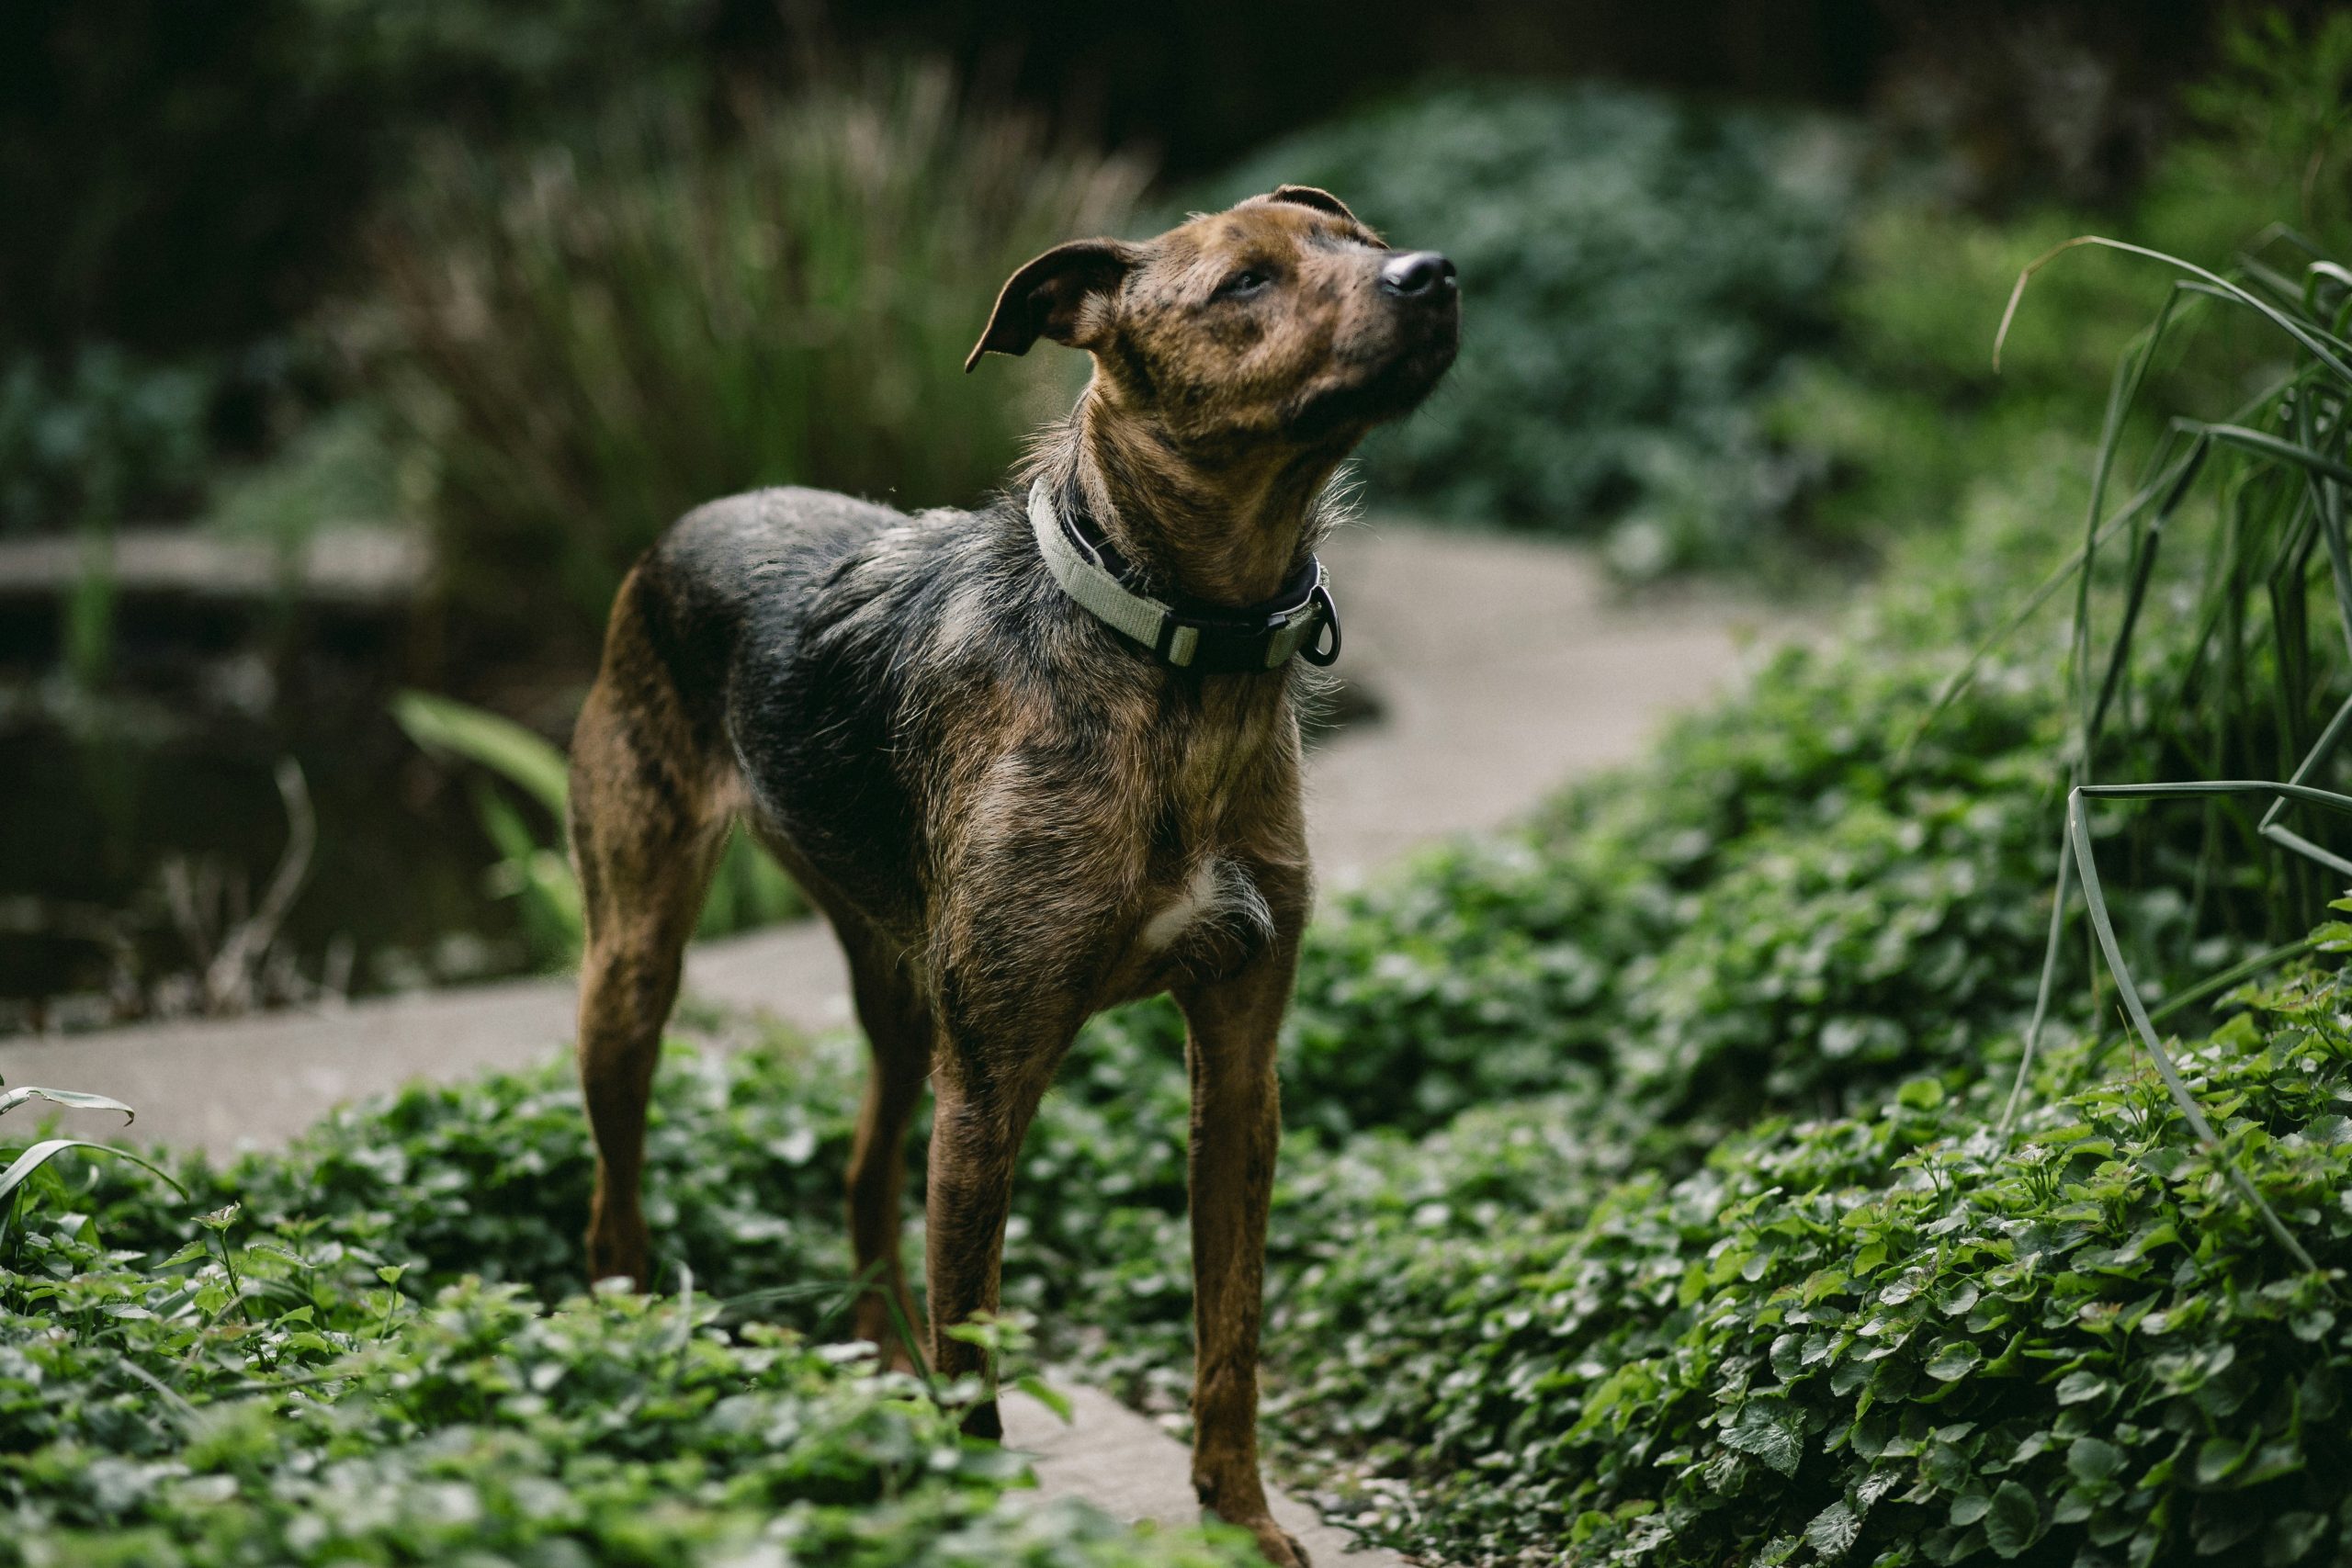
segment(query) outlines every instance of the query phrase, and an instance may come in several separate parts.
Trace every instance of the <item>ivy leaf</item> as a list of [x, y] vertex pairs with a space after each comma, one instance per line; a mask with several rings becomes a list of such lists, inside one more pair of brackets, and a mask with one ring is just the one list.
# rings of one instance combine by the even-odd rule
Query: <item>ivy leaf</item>
[[1804, 1539], [1825, 1561], [1836, 1561], [1851, 1548], [1860, 1533], [1860, 1520], [1842, 1499], [1829, 1505], [1808, 1524], [1804, 1531]]
[[1724, 1432], [1724, 1442], [1732, 1449], [1753, 1455], [1784, 1475], [1793, 1475], [1803, 1454], [1802, 1419], [1798, 1412], [1778, 1400], [1751, 1399], [1742, 1405], [1731, 1427]]
[[2107, 1481], [2118, 1473], [2129, 1461], [2125, 1450], [2113, 1444], [2094, 1437], [2086, 1436], [2075, 1438], [2067, 1450], [2068, 1470], [2079, 1480], [2094, 1485]]
[[1947, 1382], [1959, 1381], [1974, 1369], [1982, 1359], [1982, 1353], [1973, 1342], [1965, 1340], [1947, 1340], [1928, 1359], [1925, 1370], [1929, 1376]]
[[1993, 1551], [2004, 1560], [2012, 1560], [2022, 1554], [2040, 1534], [2041, 1524], [2039, 1506], [2030, 1492], [2015, 1481], [2005, 1481], [1996, 1489], [1985, 1522], [1986, 1541]]

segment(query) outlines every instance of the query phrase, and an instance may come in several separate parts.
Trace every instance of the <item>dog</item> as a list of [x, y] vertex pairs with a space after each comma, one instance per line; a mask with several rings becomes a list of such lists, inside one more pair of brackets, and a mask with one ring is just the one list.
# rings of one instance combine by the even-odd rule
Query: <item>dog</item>
[[[1110, 1005], [1170, 992], [1186, 1019], [1196, 1351], [1193, 1481], [1204, 1509], [1251, 1532], [1276, 1565], [1306, 1561], [1267, 1512], [1255, 1434], [1264, 1239], [1279, 1131], [1274, 1052], [1310, 900], [1295, 695], [1302, 666], [1336, 657], [1341, 630], [1330, 586], [1314, 555], [1336, 471], [1367, 431], [1419, 405], [1455, 357], [1460, 306], [1453, 265], [1437, 253], [1395, 251], [1329, 192], [1288, 185], [1139, 243], [1083, 239], [1046, 251], [1007, 280], [966, 367], [1050, 340], [1091, 354], [1093, 373], [1069, 420], [1044, 432], [1011, 489], [982, 510], [905, 513], [831, 492], [775, 488], [710, 502], [678, 521], [625, 578], [572, 746], [571, 834], [586, 917], [578, 1059], [598, 1158], [586, 1248], [592, 1275], [649, 1283], [649, 1235], [639, 1199], [644, 1129], [659, 1044], [715, 857], [732, 822], [744, 820], [829, 920], [845, 954], [873, 1064], [848, 1168], [848, 1230], [863, 1280], [854, 1330], [911, 1364], [894, 1324], [915, 1322], [899, 1250], [904, 1134], [928, 1077], [936, 1102], [926, 1178], [929, 1360], [944, 1375], [981, 1372], [983, 1351], [945, 1331], [995, 1307], [1015, 1159], [1034, 1111], [1082, 1021]], [[967, 1433], [1001, 1436], [992, 1400], [967, 1412]]]

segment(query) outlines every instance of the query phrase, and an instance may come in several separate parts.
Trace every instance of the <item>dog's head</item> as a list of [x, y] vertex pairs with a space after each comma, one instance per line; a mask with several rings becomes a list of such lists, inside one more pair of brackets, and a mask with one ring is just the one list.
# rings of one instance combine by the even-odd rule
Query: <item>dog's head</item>
[[1027, 263], [1005, 284], [967, 370], [989, 351], [1021, 355], [1040, 337], [1088, 350], [1096, 360], [1098, 392], [1181, 455], [1204, 458], [1270, 448], [1345, 448], [1376, 423], [1410, 412], [1430, 390], [1456, 355], [1459, 310], [1453, 265], [1438, 253], [1394, 251], [1334, 197], [1312, 187], [1286, 186], [1221, 212], [1201, 215], [1146, 243], [1091, 240], [1065, 243]]

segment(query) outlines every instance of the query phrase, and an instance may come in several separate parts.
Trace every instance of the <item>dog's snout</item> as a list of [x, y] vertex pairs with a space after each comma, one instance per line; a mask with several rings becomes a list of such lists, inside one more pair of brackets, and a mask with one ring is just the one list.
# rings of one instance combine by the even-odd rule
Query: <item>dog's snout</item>
[[1456, 288], [1456, 268], [1445, 255], [1435, 252], [1414, 252], [1396, 254], [1385, 262], [1380, 272], [1380, 285], [1385, 291], [1403, 299], [1428, 299], [1453, 295]]

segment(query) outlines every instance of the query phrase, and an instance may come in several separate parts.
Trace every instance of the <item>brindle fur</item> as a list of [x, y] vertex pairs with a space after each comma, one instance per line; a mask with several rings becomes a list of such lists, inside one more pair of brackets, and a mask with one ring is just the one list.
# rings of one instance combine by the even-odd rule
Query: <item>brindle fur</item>
[[[926, 1263], [932, 1363], [948, 1375], [977, 1371], [980, 1352], [943, 1331], [997, 1306], [1001, 1247], [1022, 1136], [1077, 1029], [1100, 1009], [1166, 990], [1187, 1019], [1197, 1354], [1193, 1482], [1205, 1506], [1252, 1531], [1278, 1564], [1304, 1559], [1266, 1512], [1254, 1428], [1264, 1227], [1279, 1132], [1272, 1049], [1310, 900], [1291, 673], [1195, 674], [1169, 669], [1068, 601], [1045, 572], [1024, 511], [1030, 477], [1086, 514], [1164, 591], [1241, 604], [1272, 594], [1313, 545], [1332, 472], [1370, 424], [1411, 408], [1453, 359], [1453, 299], [1402, 302], [1378, 282], [1394, 254], [1328, 194], [1287, 186], [1139, 244], [1083, 241], [1046, 253], [1009, 281], [978, 349], [1022, 353], [1041, 334], [1091, 351], [1096, 372], [1069, 422], [1046, 434], [1016, 486], [984, 510], [914, 514], [798, 488], [713, 502], [676, 524], [624, 581], [574, 743], [571, 833], [587, 913], [579, 1057], [599, 1159], [587, 1244], [592, 1275], [649, 1281], [649, 1235], [639, 1201], [643, 1131], [659, 1041], [716, 851], [731, 821], [745, 819], [828, 917], [846, 953], [874, 1063], [848, 1173], [855, 1265], [881, 1281], [857, 1304], [854, 1331], [904, 1359], [892, 1312], [915, 1322], [899, 1252], [902, 1138], [928, 1075], [937, 1101], [928, 1168]], [[1220, 289], [1245, 268], [1270, 279], [1261, 288]], [[992, 1404], [967, 1423], [983, 1436], [1000, 1431]]]

